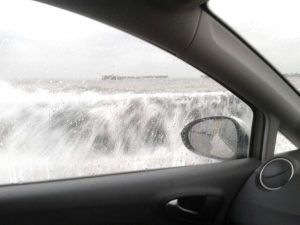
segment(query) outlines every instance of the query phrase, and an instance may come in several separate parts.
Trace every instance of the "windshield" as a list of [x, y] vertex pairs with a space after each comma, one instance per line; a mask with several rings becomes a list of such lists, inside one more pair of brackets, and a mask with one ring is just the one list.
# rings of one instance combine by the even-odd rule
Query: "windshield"
[[281, 1], [267, 0], [253, 0], [249, 1], [245, 0], [213, 0], [209, 2], [210, 9], [234, 29], [265, 57], [269, 61], [290, 81], [299, 92], [300, 88], [300, 29], [299, 25], [300, 17], [300, 1], [290, 0]]

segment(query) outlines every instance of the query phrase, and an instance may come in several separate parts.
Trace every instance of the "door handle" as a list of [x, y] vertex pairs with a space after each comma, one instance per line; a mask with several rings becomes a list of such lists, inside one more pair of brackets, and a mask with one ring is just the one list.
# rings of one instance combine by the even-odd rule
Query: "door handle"
[[168, 208], [172, 208], [176, 209], [174, 208], [178, 209], [178, 210], [188, 214], [195, 215], [199, 215], [199, 212], [196, 211], [191, 209], [185, 208], [184, 206], [180, 206], [178, 202], [178, 199], [174, 199], [174, 200], [169, 201], [166, 206]]
[[183, 221], [187, 221], [195, 223], [211, 222], [215, 219], [222, 205], [223, 201], [223, 197], [217, 196], [190, 196], [186, 197], [182, 197], [174, 199], [166, 203], [165, 208], [167, 214], [170, 218]]

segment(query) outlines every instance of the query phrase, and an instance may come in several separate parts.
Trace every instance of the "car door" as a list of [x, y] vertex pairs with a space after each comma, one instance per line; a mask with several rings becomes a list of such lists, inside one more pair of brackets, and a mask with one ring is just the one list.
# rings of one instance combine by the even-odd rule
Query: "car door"
[[[38, 81], [20, 80], [12, 85], [3, 84], [3, 89], [9, 90], [9, 96], [22, 96], [2, 104], [3, 118], [3, 151], [3, 177], [10, 177], [0, 188], [0, 206], [1, 224], [183, 224], [223, 224], [227, 221], [245, 225], [248, 210], [254, 206], [242, 197], [254, 192], [253, 199], [264, 196], [266, 192], [259, 193], [261, 186], [247, 187], [254, 184], [262, 162], [272, 158], [280, 119], [284, 118], [286, 131], [297, 145], [298, 136], [289, 126], [297, 121], [299, 97], [271, 66], [214, 16], [200, 1], [181, 1], [56, 1], [44, 2], [85, 15], [139, 37], [160, 47], [185, 61], [182, 65], [192, 65], [223, 85], [216, 87], [215, 81], [205, 78], [187, 80], [182, 79], [189, 74], [169, 80], [170, 75], [147, 73], [143, 76], [131, 75], [101, 74], [101, 83], [94, 80], [78, 84], [78, 80], [67, 81], [68, 86], [62, 86], [65, 80]], [[238, 148], [231, 148], [230, 141], [222, 145], [214, 145], [218, 150], [213, 153], [201, 148], [203, 142], [193, 142], [189, 138], [189, 144], [183, 143], [192, 149], [182, 148], [180, 133], [185, 126], [196, 121], [200, 123], [215, 117], [230, 119], [241, 130], [239, 120], [246, 122], [248, 142], [243, 154], [236, 154]], [[70, 36], [63, 37], [63, 30], [70, 28], [62, 26], [62, 32], [53, 34], [64, 39], [63, 45], [56, 45], [44, 21], [39, 28], [35, 28], [31, 34], [41, 33], [48, 38], [50, 50], [56, 52], [73, 40]], [[83, 53], [83, 57], [71, 64], [82, 78], [90, 68], [83, 60], [89, 57]], [[102, 57], [110, 60], [109, 53], [117, 41], [116, 53], [121, 49], [126, 37], [122, 36], [106, 43], [109, 49]], [[164, 64], [175, 66], [162, 57], [157, 61], [141, 61], [144, 68], [149, 70]], [[169, 115], [177, 119], [174, 127], [171, 122], [163, 128], [175, 132], [175, 137], [166, 135], [160, 130]], [[223, 140], [232, 140], [220, 134], [221, 126], [207, 123], [205, 131], [211, 130]], [[59, 59], [60, 64], [48, 64], [50, 70], [44, 75], [57, 73], [56, 66], [67, 64], [69, 60]], [[105, 160], [97, 160], [99, 153], [89, 152], [85, 155], [77, 149], [86, 149], [88, 143], [92, 150], [98, 149]], [[30, 72], [34, 72], [40, 56], [26, 62]], [[192, 74], [195, 68], [185, 69], [181, 66], [175, 69], [168, 66], [165, 72], [187, 71]], [[12, 121], [18, 121], [18, 127], [14, 124], [5, 125], [18, 108], [22, 109]], [[112, 92], [106, 93], [106, 89], [119, 90], [125, 88], [127, 92], [113, 97]], [[228, 157], [219, 154], [228, 148], [234, 152]], [[122, 68], [123, 58], [116, 58], [115, 67]], [[73, 26], [83, 28], [88, 25], [77, 20]], [[200, 94], [194, 91], [199, 88], [211, 82], [211, 86], [206, 86]], [[128, 45], [122, 53], [129, 52], [137, 46]], [[84, 47], [86, 42], [82, 41], [70, 47]], [[50, 164], [47, 151], [54, 149], [53, 153]], [[11, 68], [1, 71], [13, 77]], [[40, 13], [32, 21], [41, 20], [44, 13]], [[277, 99], [281, 104], [273, 104], [269, 97]], [[47, 126], [41, 126], [43, 119], [46, 114]], [[137, 55], [132, 61], [138, 63], [141, 55]], [[175, 98], [177, 104], [169, 104], [171, 97]], [[298, 165], [297, 157], [293, 157], [293, 165]], [[96, 115], [90, 123], [88, 115]], [[177, 151], [179, 140], [182, 153]], [[136, 156], [136, 152], [144, 150], [143, 154]], [[186, 114], [175, 114], [180, 109]], [[134, 93], [142, 86], [142, 92]], [[157, 94], [161, 89], [169, 91]], [[78, 173], [77, 165], [83, 166]], [[60, 74], [69, 74], [67, 69]], [[59, 11], [57, 17], [66, 12]], [[191, 138], [190, 133], [182, 137]], [[51, 56], [44, 61], [51, 62]], [[203, 101], [208, 104], [201, 108]], [[141, 149], [140, 141], [146, 149]], [[152, 54], [152, 50], [143, 53]], [[92, 159], [92, 164], [85, 163]], [[71, 48], [70, 55], [75, 54]], [[95, 27], [89, 27], [94, 32]], [[93, 127], [92, 133], [88, 127]], [[146, 147], [152, 150], [148, 153]], [[44, 168], [46, 173], [40, 173]], [[84, 39], [92, 42], [96, 40]]]

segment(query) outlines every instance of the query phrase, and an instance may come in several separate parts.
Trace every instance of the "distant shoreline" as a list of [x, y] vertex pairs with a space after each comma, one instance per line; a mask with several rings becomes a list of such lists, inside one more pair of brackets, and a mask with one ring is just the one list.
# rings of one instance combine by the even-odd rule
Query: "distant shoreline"
[[140, 76], [126, 76], [110, 75], [103, 75], [101, 78], [101, 80], [128, 80], [145, 79], [168, 79], [168, 76], [164, 75], [156, 75]]

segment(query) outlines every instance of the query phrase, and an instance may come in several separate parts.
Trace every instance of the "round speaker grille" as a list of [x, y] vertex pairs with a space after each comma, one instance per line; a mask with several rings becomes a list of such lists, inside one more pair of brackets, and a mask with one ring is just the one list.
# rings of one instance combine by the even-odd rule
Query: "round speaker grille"
[[291, 161], [285, 158], [274, 158], [266, 163], [261, 170], [259, 176], [260, 183], [263, 188], [270, 191], [278, 190], [288, 183], [292, 178], [294, 174], [294, 167]]

